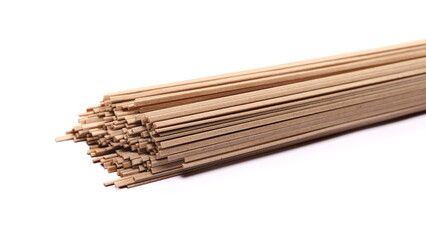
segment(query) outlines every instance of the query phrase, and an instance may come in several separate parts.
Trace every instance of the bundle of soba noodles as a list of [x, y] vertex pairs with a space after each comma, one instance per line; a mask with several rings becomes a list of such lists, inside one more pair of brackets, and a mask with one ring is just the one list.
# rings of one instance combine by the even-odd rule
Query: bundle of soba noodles
[[426, 111], [426, 40], [393, 46], [276, 66], [204, 78], [123, 91], [105, 95], [99, 106], [89, 108], [79, 118], [80, 125], [73, 128], [56, 141], [72, 140], [76, 142], [85, 141], [89, 146], [88, 153], [95, 163], [99, 163], [110, 172], [116, 172], [121, 178], [105, 183], [106, 187], [114, 184], [117, 188], [132, 187], [175, 176], [212, 166], [323, 137], [407, 115]]

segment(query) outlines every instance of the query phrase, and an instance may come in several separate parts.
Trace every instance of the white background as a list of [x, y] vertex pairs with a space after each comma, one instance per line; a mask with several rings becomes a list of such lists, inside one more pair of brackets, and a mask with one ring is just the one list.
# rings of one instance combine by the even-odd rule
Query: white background
[[57, 144], [53, 139], [77, 124], [77, 114], [98, 103], [106, 93], [138, 87], [231, 72], [406, 42], [426, 38], [426, 18], [424, 1], [157, 1], [36, 1], [2, 0], [0, 4], [0, 58], [1, 142], [0, 239], [412, 239], [426, 239], [426, 114], [324, 140], [189, 177], [178, 177], [128, 190], [118, 190], [103, 187], [102, 182], [116, 178], [92, 163], [85, 153], [86, 145], [69, 142]]

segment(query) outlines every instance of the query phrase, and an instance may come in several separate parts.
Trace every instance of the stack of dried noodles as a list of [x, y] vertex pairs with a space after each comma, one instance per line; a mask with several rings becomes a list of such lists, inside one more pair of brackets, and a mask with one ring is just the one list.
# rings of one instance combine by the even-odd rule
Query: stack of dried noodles
[[87, 153], [93, 157], [93, 162], [99, 163], [110, 172], [116, 172], [121, 178], [105, 183], [106, 187], [114, 184], [117, 188], [132, 187], [175, 176], [230, 161], [239, 159], [299, 143], [426, 110], [426, 40], [324, 58], [204, 78], [118, 92], [106, 95], [99, 106], [88, 108], [86, 113], [80, 114], [79, 125], [55, 140], [86, 141], [90, 148]]

